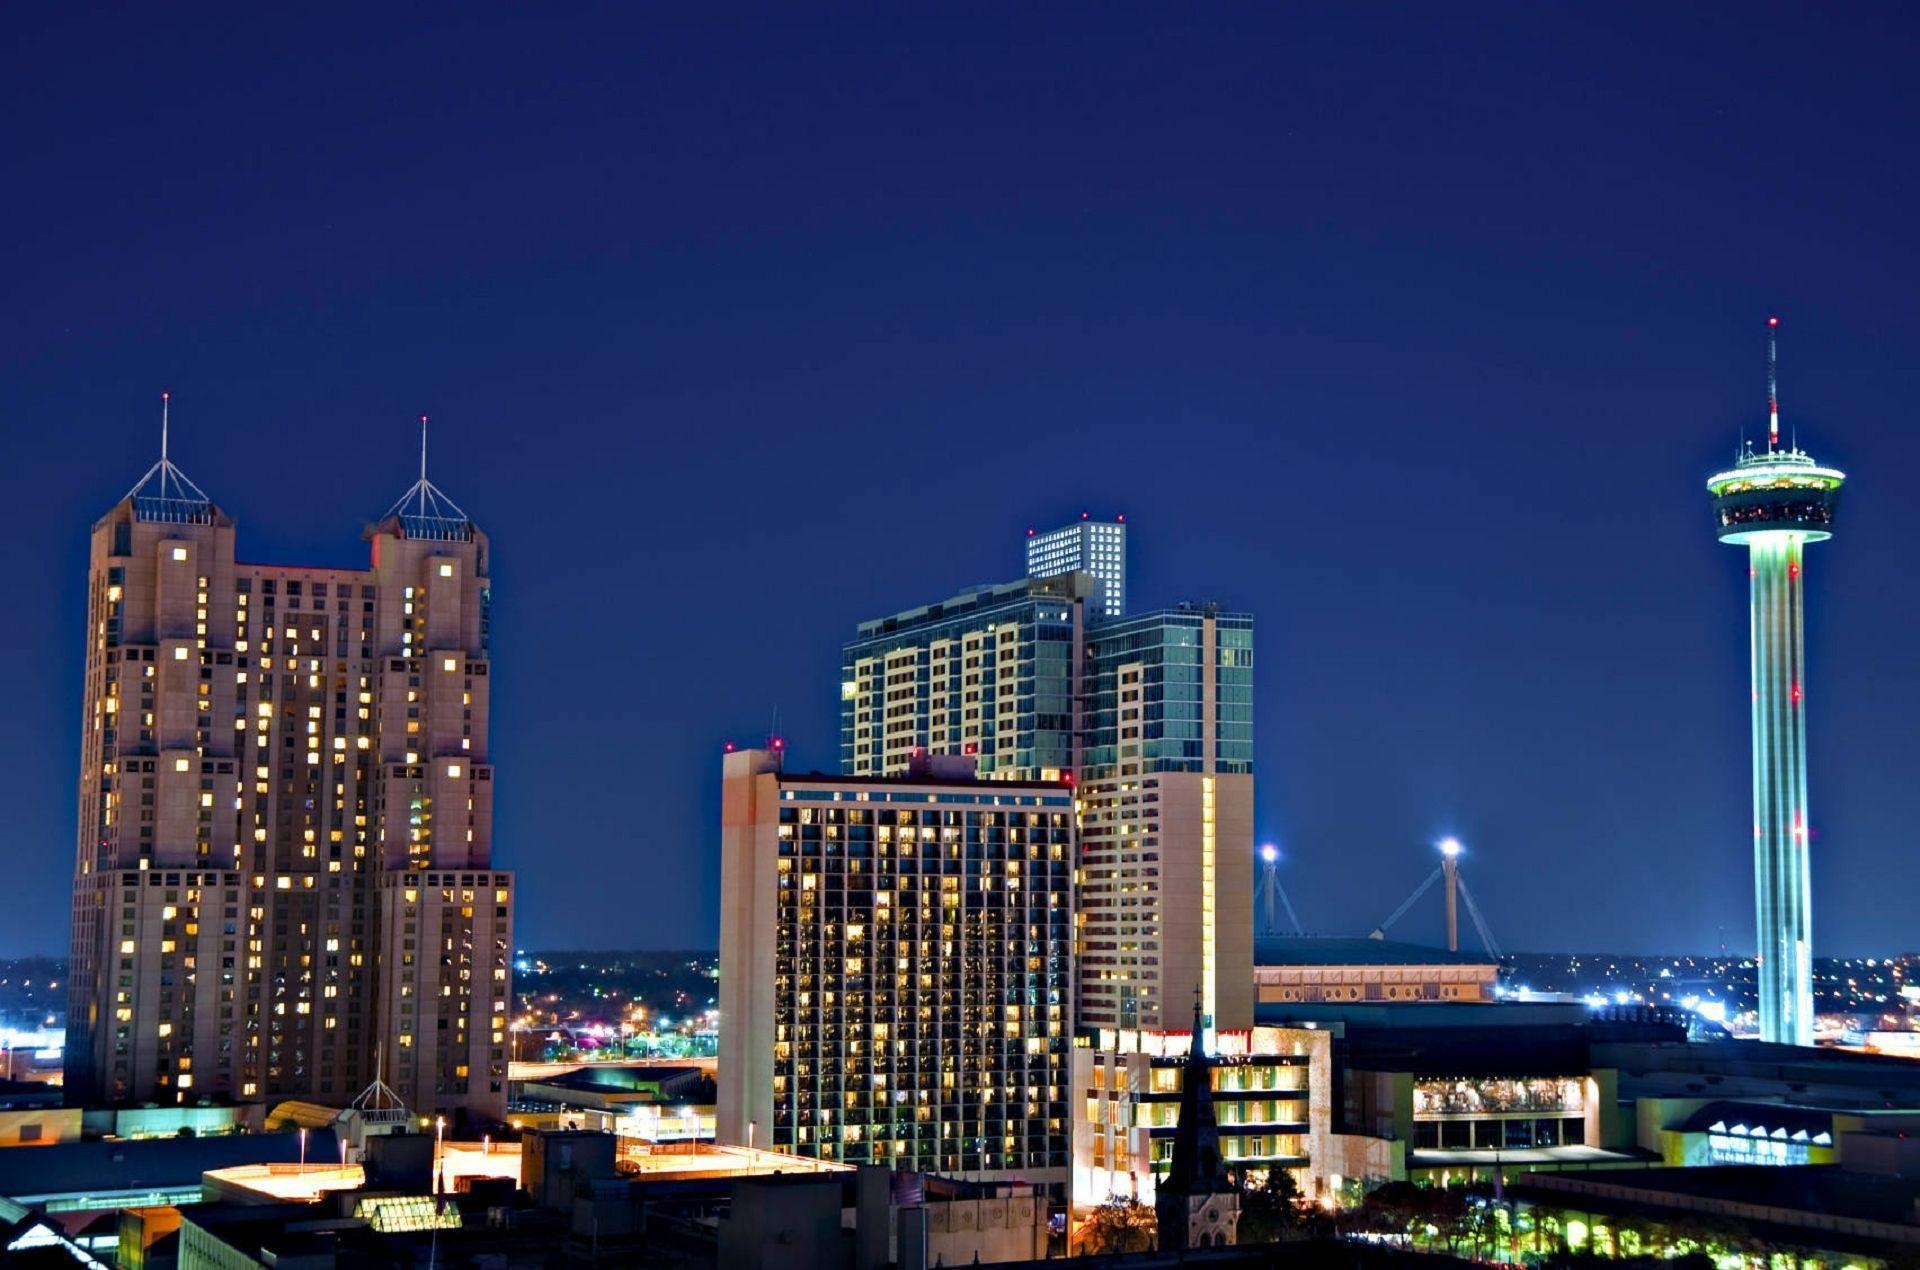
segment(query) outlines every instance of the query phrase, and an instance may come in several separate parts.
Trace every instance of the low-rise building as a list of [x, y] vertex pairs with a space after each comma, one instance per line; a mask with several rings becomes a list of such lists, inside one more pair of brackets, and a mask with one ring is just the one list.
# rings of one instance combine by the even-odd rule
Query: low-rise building
[[1489, 955], [1445, 950], [1383, 939], [1306, 936], [1264, 936], [1254, 942], [1256, 1008], [1301, 1003], [1416, 1002], [1492, 1002], [1499, 975], [1499, 963]]
[[[1084, 1036], [1073, 1052], [1074, 1159], [1072, 1199], [1076, 1206], [1096, 1205], [1118, 1194], [1151, 1205], [1170, 1164], [1191, 1032], [1100, 1031]], [[1320, 1191], [1317, 1161], [1332, 1130], [1332, 1034], [1324, 1029], [1256, 1027], [1216, 1033], [1212, 1041], [1211, 1082], [1221, 1151], [1226, 1167], [1258, 1180], [1273, 1168], [1291, 1172], [1304, 1195]]]

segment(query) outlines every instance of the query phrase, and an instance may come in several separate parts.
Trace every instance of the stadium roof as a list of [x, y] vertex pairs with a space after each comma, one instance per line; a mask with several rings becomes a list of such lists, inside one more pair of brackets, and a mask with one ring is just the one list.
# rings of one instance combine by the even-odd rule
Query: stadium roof
[[1382, 939], [1316, 936], [1262, 936], [1255, 939], [1255, 966], [1319, 965], [1323, 966], [1370, 965], [1463, 965], [1492, 966], [1497, 964], [1495, 957], [1485, 953], [1453, 952], [1439, 948]]

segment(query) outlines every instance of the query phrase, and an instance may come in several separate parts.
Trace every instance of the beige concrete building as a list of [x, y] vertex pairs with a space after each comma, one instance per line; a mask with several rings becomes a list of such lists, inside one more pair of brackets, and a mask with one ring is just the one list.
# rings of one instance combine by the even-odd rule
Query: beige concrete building
[[894, 778], [782, 774], [776, 753], [750, 749], [726, 756], [723, 779], [720, 1025], [717, 1113], [718, 1138], [837, 1161], [1065, 1184], [1068, 1164], [1073, 814], [1071, 789], [1065, 783], [974, 780], [970, 763], [929, 763], [928, 770]]
[[235, 523], [164, 457], [92, 530], [66, 1083], [76, 1098], [93, 1102], [305, 1099], [342, 1106], [383, 1068], [386, 1081], [419, 1111], [466, 1108], [497, 1119], [504, 1107], [513, 878], [491, 867], [493, 770], [489, 758], [488, 538], [424, 477], [367, 533], [372, 559], [363, 570], [246, 563], [237, 557]]

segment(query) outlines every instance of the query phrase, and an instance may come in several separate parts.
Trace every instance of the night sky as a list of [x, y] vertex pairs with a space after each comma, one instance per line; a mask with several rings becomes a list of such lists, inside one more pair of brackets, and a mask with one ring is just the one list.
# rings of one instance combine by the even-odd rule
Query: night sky
[[[1282, 878], [1310, 929], [1364, 934], [1432, 868], [1442, 833], [1467, 842], [1463, 870], [1507, 949], [1677, 952], [1752, 947], [1744, 568], [1714, 539], [1703, 479], [1764, 425], [1764, 316], [1782, 314], [1783, 418], [1813, 452], [1852, 474], [1837, 539], [1808, 553], [1816, 951], [1912, 950], [1920, 669], [1912, 500], [1895, 484], [1920, 470], [1919, 21], [1911, 7], [1423, 5], [1123, 10], [1115, 6], [687, 18], [678, 4], [588, 9], [471, 5], [441, 24], [388, 5], [314, 18], [236, 6], [43, 6], [9, 13], [0, 86], [0, 419], [10, 506], [0, 759], [0, 954], [66, 949], [88, 528], [156, 457], [159, 391], [174, 392], [174, 459], [239, 521], [243, 559], [362, 564], [360, 530], [413, 480], [418, 413], [435, 417], [432, 474], [493, 536], [498, 863], [521, 873], [520, 942], [529, 947], [711, 947], [717, 924], [720, 747], [780, 727], [800, 767], [836, 765], [838, 649], [857, 621], [1020, 573], [1023, 531], [1082, 512], [1128, 516], [1135, 608], [1211, 597], [1257, 614], [1259, 830], [1288, 853]], [[1437, 939], [1437, 902], [1394, 931]]]

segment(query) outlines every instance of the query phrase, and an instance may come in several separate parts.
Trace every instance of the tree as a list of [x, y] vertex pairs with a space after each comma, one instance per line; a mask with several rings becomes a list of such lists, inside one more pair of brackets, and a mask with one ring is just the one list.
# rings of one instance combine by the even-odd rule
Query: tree
[[1277, 1167], [1268, 1169], [1260, 1186], [1247, 1187], [1244, 1170], [1239, 1179], [1241, 1188], [1240, 1219], [1237, 1231], [1237, 1242], [1243, 1244], [1270, 1243], [1287, 1237], [1299, 1224], [1298, 1187], [1291, 1173]]
[[1157, 1245], [1157, 1220], [1153, 1210], [1133, 1199], [1116, 1195], [1095, 1209], [1076, 1231], [1076, 1255], [1152, 1251]]

